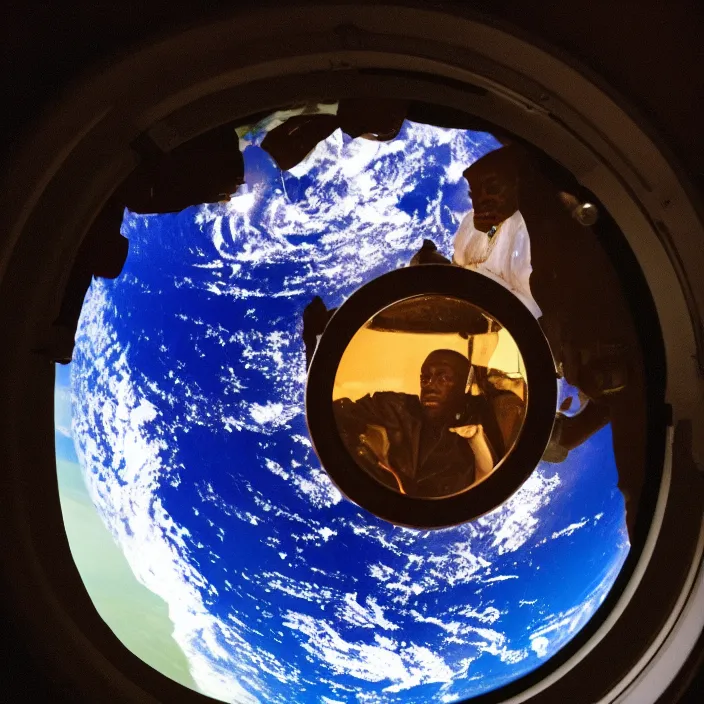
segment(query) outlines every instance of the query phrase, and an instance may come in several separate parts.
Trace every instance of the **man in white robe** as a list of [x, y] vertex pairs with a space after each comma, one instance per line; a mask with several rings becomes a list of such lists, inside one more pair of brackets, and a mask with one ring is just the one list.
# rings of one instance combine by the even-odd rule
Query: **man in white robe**
[[610, 421], [620, 486], [625, 498], [628, 530], [632, 532], [645, 469], [646, 398], [636, 330], [621, 291], [621, 283], [594, 230], [578, 223], [565, 206], [564, 194], [519, 145], [508, 145], [484, 156], [465, 171], [474, 207], [463, 220], [455, 237], [453, 263], [479, 272], [511, 290], [539, 321], [555, 358], [557, 374], [579, 389], [588, 401], [577, 415], [569, 418], [558, 412], [552, 438], [544, 459], [559, 463], [573, 449]]
[[470, 211], [463, 220], [455, 237], [453, 261], [460, 266], [478, 271], [507, 288], [527, 307], [536, 319], [542, 317], [542, 312], [531, 293], [529, 282], [531, 271], [530, 241], [526, 225], [521, 212], [517, 210], [495, 227], [491, 236], [477, 229], [474, 225], [474, 211]]

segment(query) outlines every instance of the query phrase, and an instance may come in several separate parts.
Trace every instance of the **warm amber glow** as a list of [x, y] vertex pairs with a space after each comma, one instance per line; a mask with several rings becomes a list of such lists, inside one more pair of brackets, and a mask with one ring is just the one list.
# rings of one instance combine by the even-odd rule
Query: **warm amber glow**
[[[391, 305], [356, 332], [340, 360], [333, 390], [337, 425], [348, 451], [360, 468], [396, 492], [432, 499], [465, 491], [490, 476], [512, 447], [521, 428], [525, 411], [526, 380], [522, 358], [514, 339], [482, 310], [472, 304], [447, 297], [429, 295]], [[453, 330], [480, 331], [494, 329], [465, 338]], [[429, 356], [440, 350], [451, 350], [450, 354]], [[421, 368], [425, 379], [421, 390]], [[466, 357], [464, 363], [454, 352]]]
[[[469, 342], [458, 335], [438, 334], [422, 334], [381, 332], [362, 327], [354, 336], [342, 357], [337, 371], [333, 393], [333, 400], [346, 397], [355, 400], [367, 394], [382, 390], [419, 394], [419, 377], [421, 365], [429, 353], [438, 349], [451, 349], [467, 355]], [[503, 329], [496, 333], [474, 336], [474, 345], [473, 363], [497, 369], [513, 375], [519, 374], [525, 377], [525, 371], [520, 353], [516, 344], [507, 330]]]

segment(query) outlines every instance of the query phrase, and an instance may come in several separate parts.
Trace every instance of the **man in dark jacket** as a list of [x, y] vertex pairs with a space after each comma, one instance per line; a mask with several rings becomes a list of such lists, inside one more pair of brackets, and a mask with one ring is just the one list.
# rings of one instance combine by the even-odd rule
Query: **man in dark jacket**
[[384, 484], [410, 496], [427, 497], [447, 496], [465, 489], [491, 472], [498, 456], [496, 449], [502, 442], [500, 430], [488, 403], [483, 396], [472, 396], [465, 393], [470, 367], [469, 359], [452, 350], [436, 350], [428, 356], [421, 367], [419, 395], [391, 392], [377, 392], [354, 401], [344, 398], [335, 402], [336, 419], [343, 441], [358, 464]]

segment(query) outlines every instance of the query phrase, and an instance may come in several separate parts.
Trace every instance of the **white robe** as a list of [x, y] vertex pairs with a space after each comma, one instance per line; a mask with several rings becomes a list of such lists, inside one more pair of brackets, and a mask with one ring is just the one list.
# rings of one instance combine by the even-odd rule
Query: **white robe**
[[453, 261], [460, 266], [474, 270], [492, 279], [511, 291], [529, 310], [536, 319], [542, 317], [542, 311], [530, 292], [529, 279], [532, 271], [530, 249], [530, 240], [525, 221], [519, 210], [501, 224], [491, 239], [485, 233], [475, 229], [472, 210], [463, 219], [455, 236]]

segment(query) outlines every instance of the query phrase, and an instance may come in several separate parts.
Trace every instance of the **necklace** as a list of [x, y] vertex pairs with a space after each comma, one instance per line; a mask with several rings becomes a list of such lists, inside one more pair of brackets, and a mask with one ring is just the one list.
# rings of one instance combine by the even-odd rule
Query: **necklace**
[[504, 221], [503, 221], [495, 225], [494, 225], [488, 230], [486, 234], [488, 239], [488, 244], [486, 250], [484, 261], [487, 261], [489, 258], [498, 238], [497, 235], [499, 231], [502, 226]]

